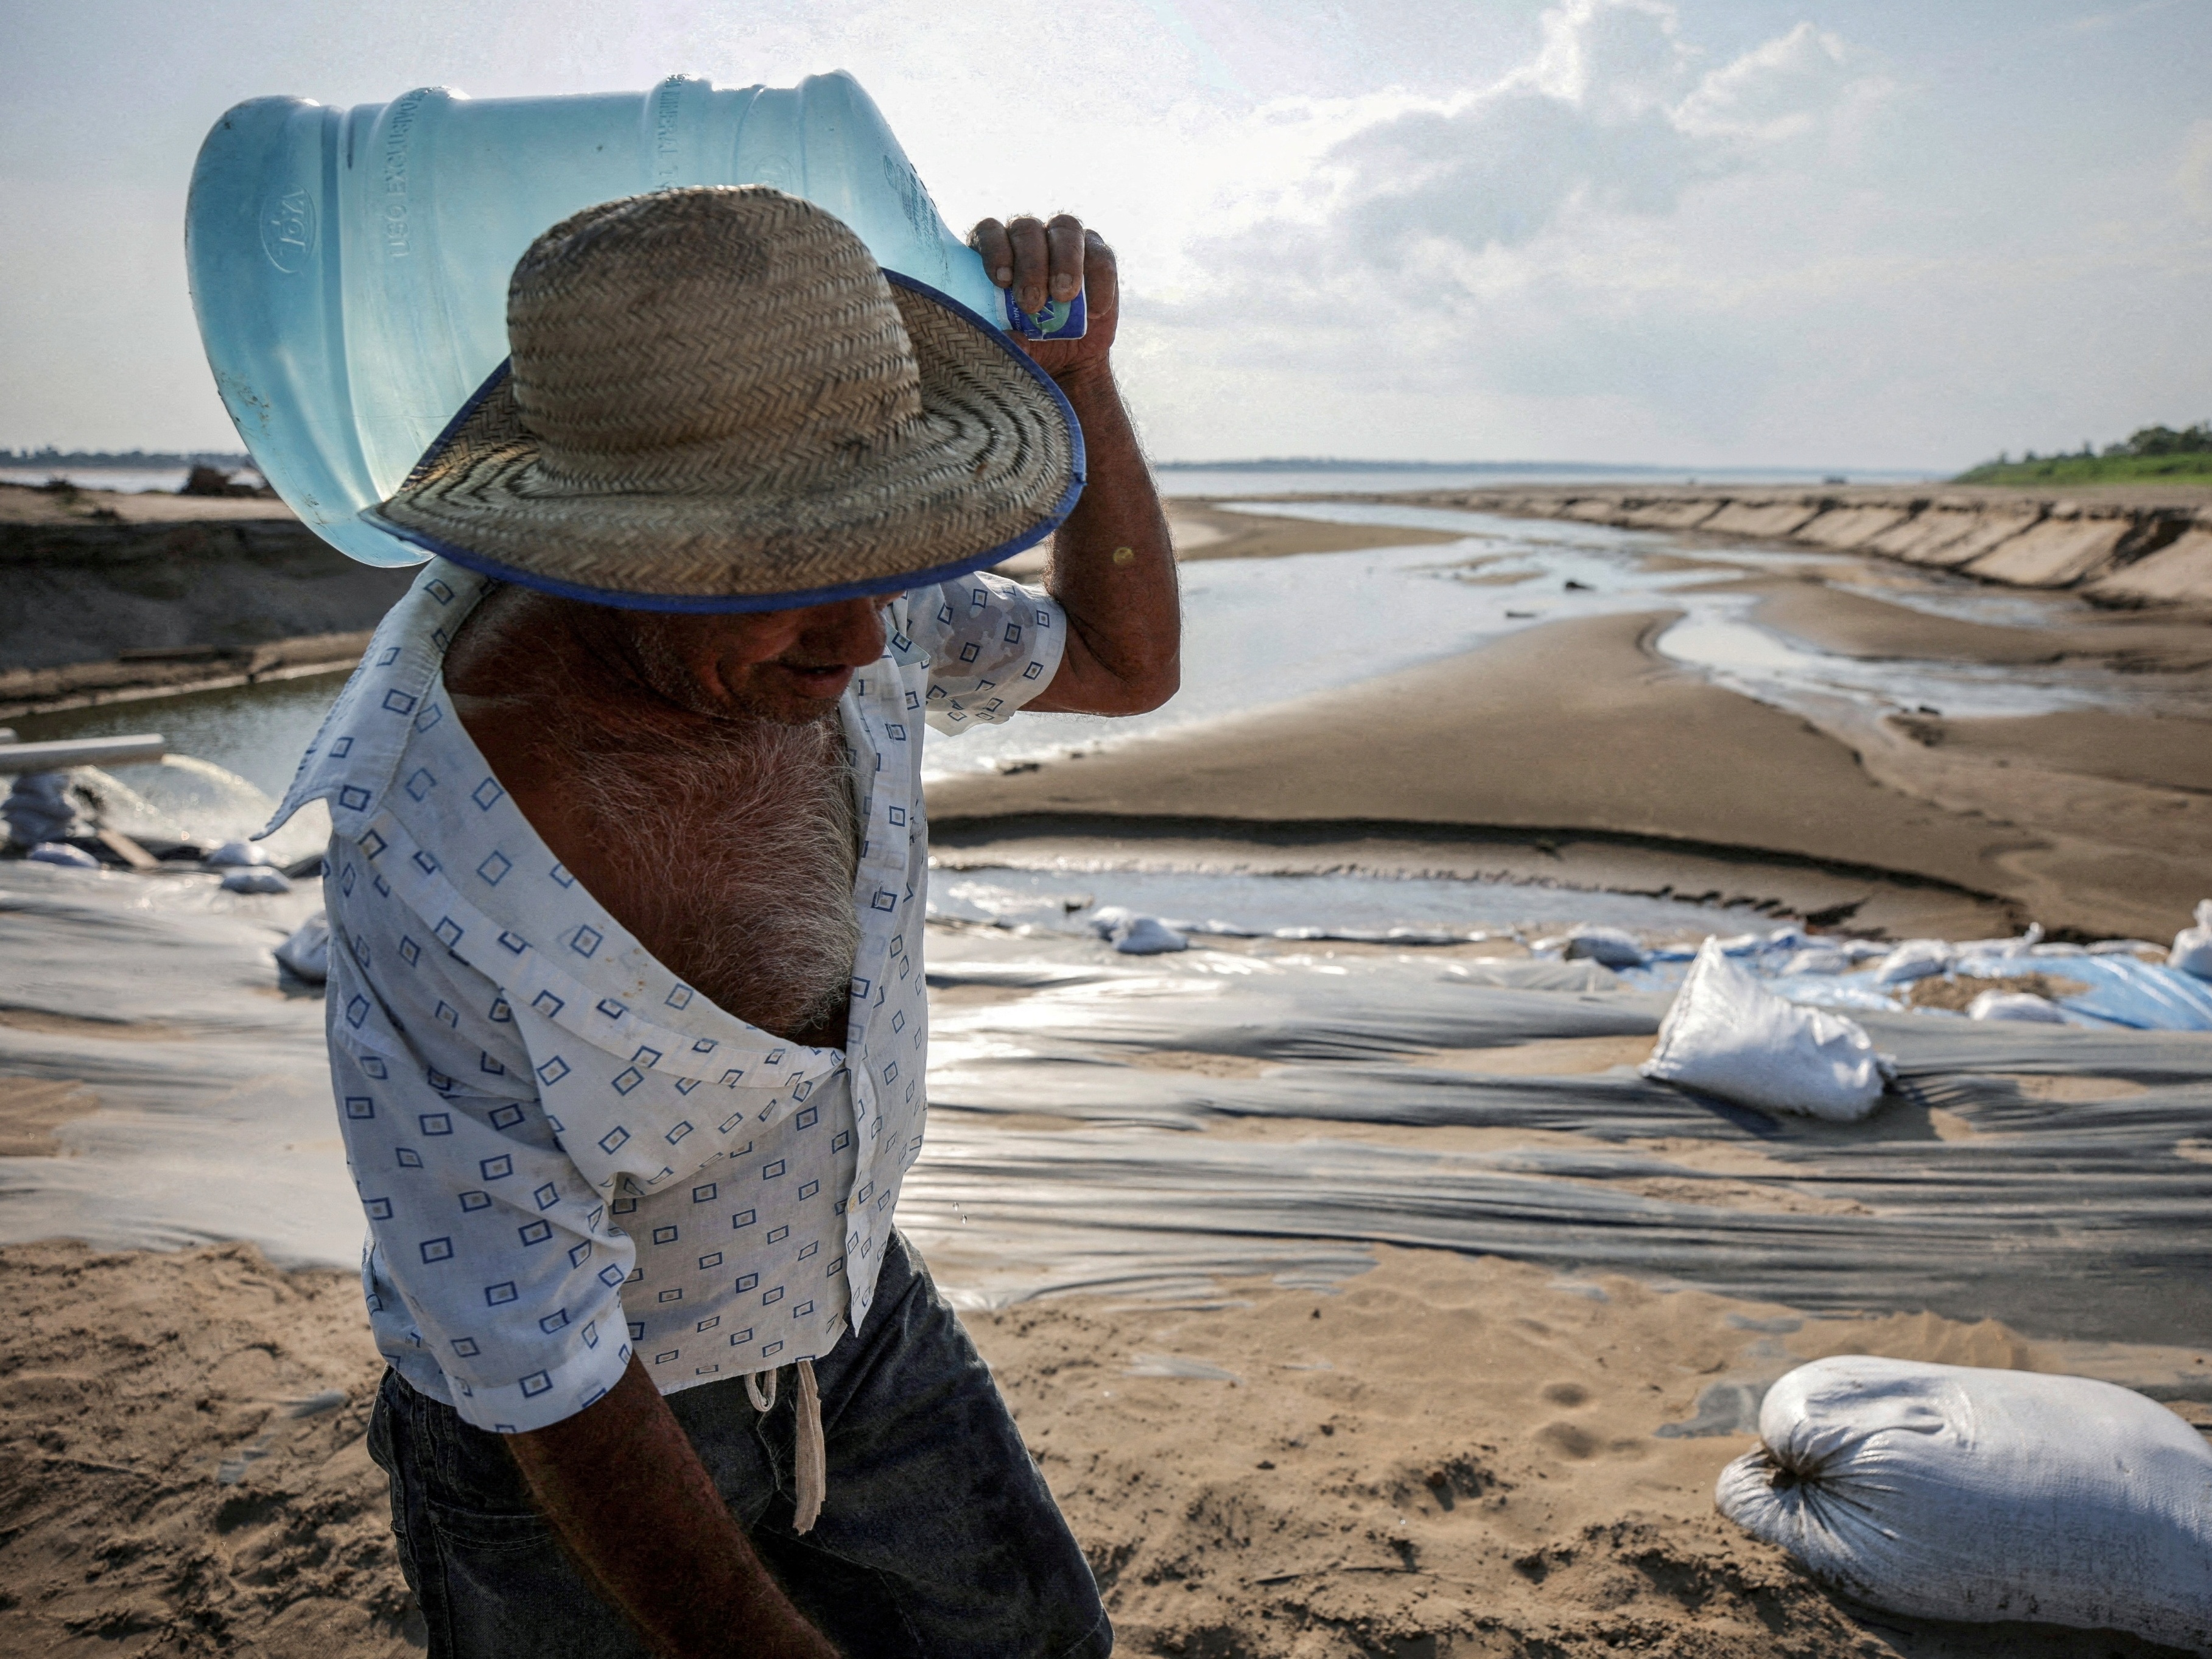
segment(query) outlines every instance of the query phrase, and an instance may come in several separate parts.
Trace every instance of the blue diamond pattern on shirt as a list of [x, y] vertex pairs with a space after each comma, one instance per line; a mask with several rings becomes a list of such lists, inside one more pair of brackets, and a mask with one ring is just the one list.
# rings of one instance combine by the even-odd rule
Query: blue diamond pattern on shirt
[[[908, 952], [927, 872], [919, 778], [923, 718], [940, 733], [1003, 719], [1058, 663], [1058, 612], [1045, 598], [988, 574], [888, 601], [896, 647], [852, 679], [842, 707], [844, 748], [860, 794], [860, 933], [842, 1053], [766, 1041], [665, 972], [553, 856], [443, 702], [437, 664], [486, 581], [434, 561], [391, 617], [302, 767], [295, 796], [321, 795], [348, 812], [332, 850], [333, 1046], [342, 1123], [357, 1179], [384, 1169], [386, 1190], [363, 1191], [373, 1243], [365, 1289], [380, 1348], [412, 1385], [494, 1431], [540, 1428], [606, 1393], [631, 1352], [672, 1356], [655, 1375], [667, 1389], [711, 1380], [717, 1360], [686, 1354], [685, 1341], [711, 1331], [726, 1370], [760, 1368], [781, 1353], [825, 1354], [867, 1308], [907, 1151], [918, 1136], [923, 977]], [[757, 1334], [727, 1313], [776, 1293], [777, 1334]], [[730, 1091], [694, 1123], [682, 1103], [703, 1080]], [[817, 1242], [848, 1215], [853, 1243], [829, 1262]], [[493, 1196], [520, 1189], [545, 1219], [522, 1218]], [[757, 1201], [729, 1206], [720, 1188], [734, 1179]], [[678, 1240], [653, 1242], [680, 1207], [687, 1221]], [[434, 1238], [453, 1255], [426, 1264], [420, 1246]], [[631, 1340], [595, 1341], [605, 1319]]]

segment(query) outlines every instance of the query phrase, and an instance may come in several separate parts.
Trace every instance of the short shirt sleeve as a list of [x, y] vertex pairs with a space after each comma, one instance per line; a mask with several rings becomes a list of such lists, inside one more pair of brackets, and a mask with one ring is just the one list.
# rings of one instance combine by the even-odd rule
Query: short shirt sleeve
[[912, 592], [908, 598], [911, 644], [929, 659], [925, 714], [932, 728], [950, 734], [1006, 720], [1041, 693], [1056, 675], [1065, 647], [1066, 617], [1058, 602], [1043, 592], [994, 574], [978, 573]]

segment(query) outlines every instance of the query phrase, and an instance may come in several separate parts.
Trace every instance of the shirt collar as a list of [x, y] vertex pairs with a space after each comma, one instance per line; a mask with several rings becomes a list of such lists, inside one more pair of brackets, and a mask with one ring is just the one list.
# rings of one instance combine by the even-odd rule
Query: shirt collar
[[441, 559], [431, 561], [379, 626], [361, 663], [335, 701], [303, 756], [287, 793], [256, 839], [275, 833], [309, 800], [325, 800], [336, 830], [356, 839], [389, 787], [416, 721], [422, 717], [447, 649], [462, 623], [495, 582]]

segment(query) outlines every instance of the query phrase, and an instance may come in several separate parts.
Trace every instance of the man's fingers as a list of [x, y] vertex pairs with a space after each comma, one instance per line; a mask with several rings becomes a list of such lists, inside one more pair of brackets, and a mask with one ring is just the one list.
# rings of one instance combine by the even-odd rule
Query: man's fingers
[[1055, 216], [1045, 228], [1048, 258], [1050, 296], [1056, 301], [1071, 301], [1082, 289], [1085, 264], [1085, 240], [1083, 226], [1074, 216], [1065, 213]]
[[1006, 223], [991, 217], [977, 222], [968, 240], [981, 257], [990, 281], [1010, 291], [1016, 305], [1034, 314], [1050, 301], [1065, 302], [1085, 292], [1091, 313], [1111, 314], [1117, 300], [1117, 275], [1113, 252], [1097, 232], [1087, 230], [1075, 216], [1062, 213], [1046, 222], [1024, 214]]
[[1002, 289], [1012, 286], [1015, 275], [1012, 247], [1006, 227], [995, 218], [987, 218], [978, 222], [969, 235], [969, 244], [980, 255], [989, 279]]
[[1112, 317], [1118, 307], [1118, 266], [1114, 252], [1097, 230], [1084, 231], [1082, 253], [1087, 313], [1095, 320]]
[[1046, 302], [1049, 270], [1049, 251], [1044, 226], [1032, 216], [1020, 216], [1006, 227], [1013, 253], [1012, 289], [1018, 304], [1023, 310], [1034, 313], [1042, 309]]

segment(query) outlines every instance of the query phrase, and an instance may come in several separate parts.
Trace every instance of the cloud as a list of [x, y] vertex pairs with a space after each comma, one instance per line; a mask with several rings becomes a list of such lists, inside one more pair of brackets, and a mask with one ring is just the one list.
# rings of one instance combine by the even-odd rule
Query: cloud
[[2141, 17], [2170, 10], [2177, 0], [2140, 0], [2137, 3], [2113, 11], [2087, 14], [2070, 21], [2063, 27], [2065, 33], [2080, 34], [2107, 33], [2128, 25]]
[[1672, 113], [1675, 122], [1684, 131], [1705, 137], [1735, 137], [1772, 143], [1806, 135], [1855, 95], [1872, 92], [1879, 83], [1853, 70], [1842, 40], [1802, 21], [1787, 33], [1764, 43], [1705, 77]]
[[2191, 125], [2184, 143], [2182, 158], [2175, 174], [2175, 184], [2192, 215], [2212, 223], [2212, 119], [2202, 119]]
[[1672, 101], [1689, 74], [1692, 55], [1680, 40], [1679, 21], [1674, 8], [1660, 0], [1569, 0], [1541, 18], [1543, 46], [1535, 61], [1508, 80], [1528, 85], [1601, 119], [1636, 118]]
[[[1757, 165], [1765, 153], [1809, 136], [1863, 84], [1838, 39], [1804, 23], [1701, 76], [1673, 8], [1656, 0], [1575, 0], [1545, 14], [1539, 54], [1492, 86], [1445, 99], [1401, 101], [1335, 141], [1317, 156], [1311, 198], [1326, 203], [1325, 223], [1306, 239], [1316, 270], [1367, 269], [1396, 274], [1528, 245], [1568, 218], [1669, 215], [1694, 185]], [[1285, 238], [1262, 233], [1273, 264]]]
[[[1899, 276], [1838, 254], [1833, 197], [1832, 139], [1881, 100], [1886, 85], [1838, 36], [1802, 22], [1717, 63], [1698, 49], [1667, 0], [1569, 0], [1546, 12], [1532, 57], [1486, 85], [1438, 97], [1393, 92], [1349, 103], [1272, 108], [1276, 172], [1240, 179], [1214, 234], [1191, 238], [1183, 295], [1133, 294], [1132, 314], [1161, 345], [1139, 368], [1141, 388], [1164, 411], [1220, 404], [1264, 362], [1266, 380], [1328, 389], [1311, 406], [1332, 425], [1349, 406], [1510, 410], [1516, 426], [1546, 407], [1604, 442], [1651, 418], [1685, 447], [1755, 441], [1762, 410], [1795, 371], [1808, 310]], [[1412, 453], [1560, 453], [1586, 447], [1491, 425], [1409, 439], [1409, 421], [1378, 443]]]

